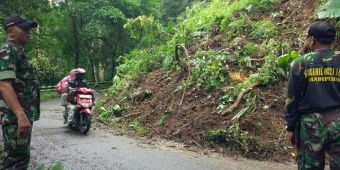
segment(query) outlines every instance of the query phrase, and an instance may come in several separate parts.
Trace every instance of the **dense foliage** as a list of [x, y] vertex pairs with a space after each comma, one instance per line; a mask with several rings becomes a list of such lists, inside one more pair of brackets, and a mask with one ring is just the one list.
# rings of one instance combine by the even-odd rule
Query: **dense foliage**
[[[39, 22], [39, 28], [33, 31], [33, 42], [28, 47], [34, 62], [38, 67], [42, 84], [47, 85], [54, 85], [59, 79], [68, 74], [69, 70], [76, 67], [81, 67], [87, 69], [87, 79], [90, 81], [110, 81], [115, 73], [115, 68], [120, 64], [118, 58], [120, 56], [130, 52], [130, 50], [137, 46], [139, 42], [131, 39], [128, 32], [123, 27], [129, 18], [134, 18], [142, 14], [157, 16], [159, 0], [150, 1], [140, 0], [122, 0], [118, 1], [114, 0], [83, 1], [67, 0], [63, 1], [55, 0], [47, 0], [27, 1], [15, 0], [13, 1], [5, 0], [0, 1], [0, 20], [14, 14], [22, 14], [28, 18]], [[5, 40], [5, 32], [1, 30], [1, 41]]]
[[[257, 85], [267, 86], [275, 84], [280, 80], [286, 80], [288, 66], [299, 54], [292, 47], [294, 42], [282, 41], [282, 31], [290, 27], [276, 24], [287, 17], [283, 11], [276, 7], [285, 1], [279, 0], [240, 0], [236, 1], [214, 0], [211, 1], [198, 1], [175, 19], [172, 18], [166, 21], [167, 25], [162, 25], [153, 17], [142, 16], [128, 21], [124, 28], [130, 31], [131, 38], [139, 41], [139, 48], [124, 56], [121, 61], [121, 65], [117, 69], [117, 74], [113, 81], [114, 85], [107, 91], [109, 99], [100, 101], [101, 112], [100, 119], [105, 122], [120, 121], [120, 117], [129, 113], [120, 103], [131, 99], [130, 92], [120, 93], [120, 102], [105, 107], [106, 101], [111, 101], [110, 97], [126, 90], [132, 90], [138, 86], [137, 78], [146, 73], [159, 68], [173, 72], [182, 70], [184, 66], [178, 63], [174, 50], [177, 45], [183, 45], [190, 53], [181, 52], [182, 60], [189, 70], [189, 79], [178, 84], [177, 90], [183, 92], [187, 88], [192, 88], [198, 90], [212, 91], [217, 89], [224, 92], [220, 99], [220, 105], [216, 108], [218, 113], [223, 113], [227, 110], [235, 114], [232, 125], [226, 129], [217, 129], [203, 135], [205, 139], [215, 143], [221, 142], [240, 151], [246, 156], [252, 156], [252, 149], [264, 149], [257, 140], [247, 132], [240, 129], [239, 124], [240, 119], [243, 115], [252, 113], [258, 107], [256, 102], [258, 97], [256, 93], [250, 93], [244, 96], [245, 103], [242, 109], [235, 110], [227, 108], [234, 103], [241, 92]], [[148, 131], [138, 118], [128, 124], [138, 132], [144, 133]], [[278, 142], [267, 149], [273, 151], [278, 149], [283, 150], [288, 148]], [[165, 113], [159, 119], [160, 125], [165, 122], [169, 114]], [[245, 77], [237, 76], [235, 68], [241, 73]], [[159, 38], [155, 41], [155, 35], [164, 35]], [[176, 25], [167, 21], [177, 21]], [[224, 138], [216, 141], [216, 136]], [[262, 108], [269, 108], [265, 104]]]
[[337, 0], [329, 0], [329, 1], [320, 7], [317, 12], [317, 17], [321, 19], [328, 18], [339, 18], [340, 16], [340, 11], [338, 10], [340, 7], [340, 2]]

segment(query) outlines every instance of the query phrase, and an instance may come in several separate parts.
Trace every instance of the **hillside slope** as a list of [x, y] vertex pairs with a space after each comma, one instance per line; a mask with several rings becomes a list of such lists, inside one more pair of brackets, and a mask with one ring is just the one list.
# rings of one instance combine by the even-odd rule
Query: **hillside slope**
[[[227, 154], [240, 154], [245, 157], [282, 162], [290, 162], [294, 160], [294, 151], [286, 141], [286, 135], [282, 111], [285, 103], [286, 85], [287, 80], [285, 76], [278, 77], [274, 83], [264, 84], [257, 84], [244, 95], [247, 99], [242, 98], [239, 105], [231, 112], [221, 112], [221, 98], [225, 97], [227, 93], [239, 93], [236, 89], [226, 89], [223, 85], [211, 90], [206, 90], [199, 88], [193, 84], [186, 86], [191, 70], [177, 70], [157, 69], [138, 78], [134, 85], [122, 91], [113, 97], [105, 101], [105, 106], [113, 106], [118, 104], [124, 111], [109, 122], [114, 128], [131, 129], [140, 134], [151, 138], [158, 137], [181, 142], [190, 148], [216, 148], [211, 150]], [[303, 42], [305, 33], [313, 17], [314, 8], [319, 1], [313, 0], [306, 1], [292, 0], [286, 0], [274, 6], [274, 10], [283, 15], [274, 19], [276, 27], [279, 27], [280, 33], [276, 38], [289, 44], [291, 49], [295, 49], [303, 52]], [[233, 50], [239, 50], [236, 48], [244, 48], [249, 42], [260, 41], [251, 39], [246, 35], [241, 35], [232, 39], [240, 39], [237, 44], [225, 40], [230, 40], [230, 36], [226, 32], [211, 33], [208, 39], [201, 39], [186, 45], [189, 56], [193, 56], [200, 50], [220, 51], [224, 49]], [[237, 64], [229, 63], [226, 74], [229, 79], [229, 85], [235, 85], [248, 79], [252, 71], [244, 68]], [[258, 56], [250, 60], [251, 64], [260, 67], [266, 60]], [[256, 17], [257, 20], [266, 20], [272, 16], [267, 13]], [[235, 18], [243, 17], [244, 13], [233, 13]], [[227, 110], [232, 103], [228, 103], [222, 110]], [[250, 109], [249, 102], [252, 104]]]

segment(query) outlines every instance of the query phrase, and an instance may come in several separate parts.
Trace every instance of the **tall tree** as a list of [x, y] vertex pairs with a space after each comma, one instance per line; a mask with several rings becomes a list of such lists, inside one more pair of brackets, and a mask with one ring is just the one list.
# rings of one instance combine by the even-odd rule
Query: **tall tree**
[[[150, 15], [157, 15], [159, 2], [161, 0], [101, 0], [91, 1], [85, 0], [0, 0], [0, 19], [2, 20], [11, 14], [18, 13], [24, 14], [28, 18], [35, 20], [39, 22], [39, 27], [36, 32], [33, 32], [33, 40], [29, 47], [31, 52], [34, 63], [38, 66], [39, 72], [44, 84], [55, 84], [57, 80], [65, 76], [73, 67], [82, 67], [88, 70], [87, 78], [91, 81], [104, 80], [111, 80], [114, 75], [115, 68], [118, 64], [118, 56], [122, 56], [138, 45], [137, 41], [131, 40], [129, 34], [123, 27], [128, 18], [135, 18], [141, 14]], [[0, 39], [5, 40], [5, 34], [1, 34]], [[4, 33], [2, 28], [0, 32]], [[49, 63], [53, 63], [52, 67]]]

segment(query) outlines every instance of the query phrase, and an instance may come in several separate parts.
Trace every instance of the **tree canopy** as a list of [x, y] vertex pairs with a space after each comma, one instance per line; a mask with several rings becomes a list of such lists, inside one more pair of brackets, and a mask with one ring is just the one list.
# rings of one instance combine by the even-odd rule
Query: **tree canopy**
[[[33, 31], [33, 39], [32, 44], [27, 45], [34, 62], [38, 67], [42, 83], [45, 84], [53, 84], [68, 73], [71, 68], [81, 67], [87, 69], [87, 78], [90, 81], [98, 81], [111, 80], [115, 73], [115, 68], [119, 63], [118, 57], [127, 53], [136, 46], [138, 42], [130, 38], [129, 32], [124, 29], [124, 25], [129, 18], [135, 18], [142, 15], [158, 16], [158, 10], [159, 0], [99, 0], [95, 1], [79, 0], [2, 0], [0, 3], [0, 19], [3, 20], [9, 16], [15, 14], [21, 14], [30, 19], [39, 22], [39, 28]], [[3, 42], [6, 38], [5, 33], [2, 29], [0, 38]]]

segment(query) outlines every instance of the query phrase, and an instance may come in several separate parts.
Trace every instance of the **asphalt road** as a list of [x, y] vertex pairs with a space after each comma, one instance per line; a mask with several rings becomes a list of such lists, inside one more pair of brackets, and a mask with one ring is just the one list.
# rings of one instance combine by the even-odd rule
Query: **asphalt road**
[[218, 155], [205, 155], [200, 153], [187, 151], [179, 148], [177, 145], [170, 141], [153, 141], [139, 140], [115, 134], [106, 129], [102, 129], [95, 122], [87, 135], [83, 135], [76, 131], [70, 130], [67, 126], [63, 124], [61, 108], [59, 105], [59, 100], [50, 100], [42, 103], [42, 110], [41, 119], [34, 124], [31, 147], [31, 162], [30, 167], [35, 170], [39, 165], [44, 164], [47, 166], [52, 166], [61, 161], [66, 170], [274, 170], [292, 170], [297, 168], [293, 165], [287, 165], [236, 158], [222, 157]]

